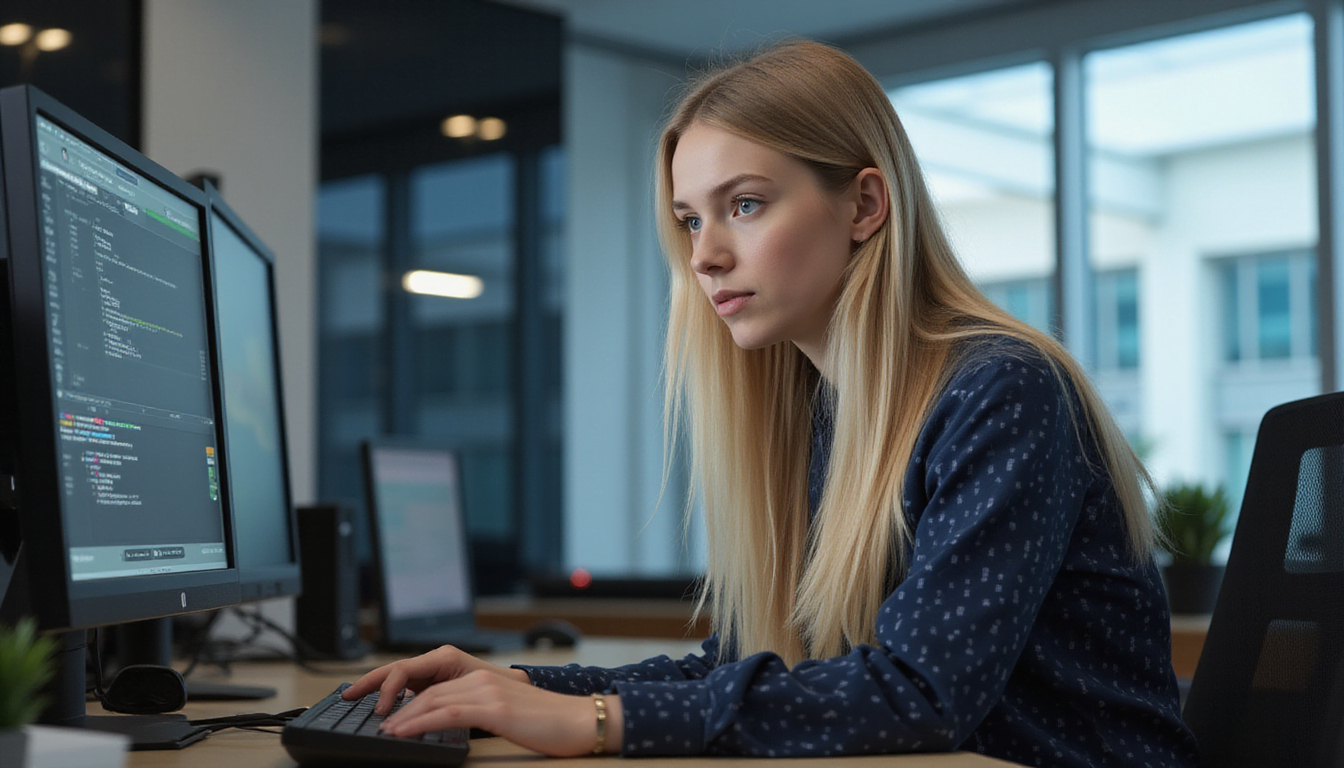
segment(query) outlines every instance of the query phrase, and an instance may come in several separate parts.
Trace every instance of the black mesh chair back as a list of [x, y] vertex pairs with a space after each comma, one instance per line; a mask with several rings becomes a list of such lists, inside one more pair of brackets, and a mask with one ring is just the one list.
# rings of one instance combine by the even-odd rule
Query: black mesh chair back
[[1344, 392], [1292, 402], [1272, 409], [1264, 418], [1257, 437], [1246, 490], [1222, 586], [1183, 716], [1198, 738], [1205, 765], [1214, 768], [1282, 766], [1344, 766], [1344, 496]]

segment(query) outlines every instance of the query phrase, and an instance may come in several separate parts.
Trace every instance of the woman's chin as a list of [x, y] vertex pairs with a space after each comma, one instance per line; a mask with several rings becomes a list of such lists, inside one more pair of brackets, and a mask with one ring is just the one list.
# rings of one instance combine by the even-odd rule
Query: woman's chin
[[751, 350], [762, 349], [773, 345], [779, 343], [780, 339], [769, 337], [759, 334], [754, 334], [744, 331], [732, 331], [732, 336], [735, 343], [739, 348], [746, 350]]

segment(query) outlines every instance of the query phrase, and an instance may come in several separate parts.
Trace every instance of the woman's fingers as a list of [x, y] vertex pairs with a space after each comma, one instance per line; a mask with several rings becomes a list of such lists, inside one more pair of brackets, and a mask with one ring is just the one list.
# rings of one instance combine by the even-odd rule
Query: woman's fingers
[[386, 714], [403, 689], [419, 690], [435, 683], [450, 679], [461, 673], [462, 665], [461, 658], [470, 658], [457, 649], [450, 646], [445, 646], [428, 653], [382, 666], [366, 674], [348, 688], [342, 695], [347, 700], [353, 700], [376, 690], [380, 692], [376, 711]]
[[384, 731], [395, 736], [412, 736], [444, 728], [481, 727], [525, 747], [554, 756], [577, 756], [589, 752], [596, 742], [596, 720], [594, 706], [589, 698], [565, 695], [546, 691], [488, 671], [480, 671], [425, 689], [382, 725]]
[[385, 665], [368, 672], [344, 690], [342, 696], [347, 700], [352, 700], [363, 696], [377, 689], [392, 671], [393, 665]]

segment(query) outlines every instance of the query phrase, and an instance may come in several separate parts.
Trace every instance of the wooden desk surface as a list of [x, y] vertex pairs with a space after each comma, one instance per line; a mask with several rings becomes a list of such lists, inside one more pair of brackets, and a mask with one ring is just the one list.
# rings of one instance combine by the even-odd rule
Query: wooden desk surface
[[[360, 663], [323, 665], [322, 673], [310, 672], [289, 664], [258, 662], [236, 664], [230, 678], [213, 678], [204, 675], [199, 679], [274, 686], [278, 692], [276, 698], [254, 702], [206, 702], [189, 704], [183, 713], [193, 719], [252, 712], [276, 712], [317, 702], [343, 681], [350, 681], [392, 657], [371, 657]], [[278, 735], [232, 729], [219, 732], [183, 750], [129, 753], [127, 768], [294, 768], [295, 764], [283, 749]], [[497, 663], [616, 665], [629, 663], [661, 653], [679, 655], [699, 649], [696, 642], [686, 641], [585, 638], [575, 650], [523, 651], [499, 656]], [[843, 759], [846, 766], [891, 766], [895, 768], [975, 768], [1010, 764], [969, 753], [930, 755], [881, 756]], [[531, 765], [545, 758], [500, 739], [473, 740], [467, 766], [498, 768]], [[611, 764], [609, 756], [565, 760], [565, 765], [574, 768]], [[640, 759], [639, 765], [651, 768], [668, 763], [687, 765], [692, 759]], [[815, 765], [832, 764], [835, 760], [801, 759], [787, 761], [789, 768], [808, 768]], [[754, 762], [742, 759], [715, 759], [714, 763]], [[90, 704], [90, 714], [104, 714], [98, 705]], [[761, 760], [762, 764], [778, 766], [780, 762]]]

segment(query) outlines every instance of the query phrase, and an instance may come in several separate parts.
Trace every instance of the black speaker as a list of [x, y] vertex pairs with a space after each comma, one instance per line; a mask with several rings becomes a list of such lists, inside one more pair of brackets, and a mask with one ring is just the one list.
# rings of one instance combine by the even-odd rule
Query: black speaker
[[370, 650], [360, 637], [359, 610], [359, 571], [354, 534], [357, 519], [354, 508], [346, 504], [321, 504], [298, 508], [298, 527], [302, 573], [302, 595], [296, 599], [296, 630], [298, 637], [314, 650], [330, 658], [341, 659], [359, 658]]

